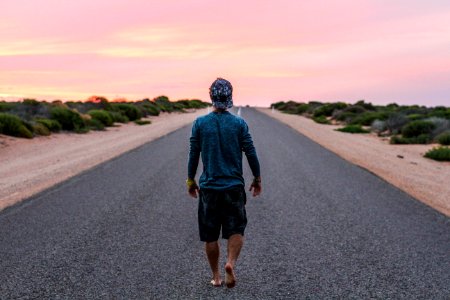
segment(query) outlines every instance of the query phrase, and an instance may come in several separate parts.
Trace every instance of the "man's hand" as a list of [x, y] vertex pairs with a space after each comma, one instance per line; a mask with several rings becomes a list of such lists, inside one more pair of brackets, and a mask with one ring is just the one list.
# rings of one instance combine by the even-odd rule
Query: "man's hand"
[[191, 197], [196, 198], [198, 197], [199, 188], [197, 184], [194, 179], [189, 178], [186, 180], [186, 184], [188, 189], [188, 193]]
[[255, 177], [250, 187], [250, 190], [248, 191], [253, 191], [252, 195], [255, 197], [261, 194], [262, 188], [261, 181], [261, 177]]

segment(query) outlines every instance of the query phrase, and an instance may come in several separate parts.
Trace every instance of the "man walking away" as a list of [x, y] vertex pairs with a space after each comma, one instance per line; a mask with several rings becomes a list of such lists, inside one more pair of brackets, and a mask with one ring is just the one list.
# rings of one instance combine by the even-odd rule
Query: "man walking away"
[[[213, 275], [211, 284], [215, 286], [221, 286], [222, 284], [219, 268], [219, 260], [220, 254], [218, 240], [221, 230], [223, 239], [228, 239], [227, 246], [227, 261], [225, 265], [225, 285], [231, 289], [236, 283], [234, 268], [243, 244], [243, 238], [247, 220], [245, 207], [246, 201], [245, 186], [242, 169], [242, 151], [245, 154], [254, 177], [250, 187], [254, 197], [261, 193], [261, 182], [259, 162], [247, 124], [242, 118], [230, 114], [227, 110], [233, 106], [232, 97], [232, 86], [227, 80], [219, 78], [210, 86], [210, 95], [214, 109], [211, 113], [196, 119], [193, 124], [190, 145], [187, 186], [189, 195], [196, 198], [199, 193], [198, 217], [200, 240], [205, 242], [205, 250]], [[199, 180], [199, 188], [195, 180], [200, 154], [202, 159], [203, 171]]]

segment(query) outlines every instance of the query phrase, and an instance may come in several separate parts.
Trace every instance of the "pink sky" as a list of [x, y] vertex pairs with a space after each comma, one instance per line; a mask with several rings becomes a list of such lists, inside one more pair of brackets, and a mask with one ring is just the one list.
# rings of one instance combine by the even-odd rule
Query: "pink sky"
[[274, 101], [287, 100], [308, 101], [312, 100], [353, 102], [362, 99], [381, 104], [393, 102], [408, 104], [437, 105], [450, 105], [450, 1], [432, 0], [318, 0], [314, 1], [278, 0], [215, 1], [209, 0], [158, 1], [150, 0], [38, 0], [1, 0], [0, 8], [0, 97], [34, 97], [40, 99], [85, 99], [92, 95], [102, 95], [109, 98], [124, 97], [135, 100], [164, 94], [172, 99], [197, 98], [209, 101], [208, 88], [212, 81], [219, 76], [230, 80], [234, 87], [235, 104], [267, 106]]

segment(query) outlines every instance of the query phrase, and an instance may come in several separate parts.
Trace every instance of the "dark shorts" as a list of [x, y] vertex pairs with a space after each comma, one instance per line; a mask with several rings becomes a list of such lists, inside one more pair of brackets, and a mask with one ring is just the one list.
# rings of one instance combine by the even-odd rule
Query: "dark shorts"
[[222, 238], [227, 239], [234, 234], [239, 234], [244, 235], [244, 232], [247, 222], [245, 206], [246, 202], [246, 194], [243, 185], [229, 190], [219, 191], [201, 189], [199, 195], [198, 219], [199, 225], [200, 239], [201, 241], [210, 242], [217, 241], [219, 237], [221, 228], [222, 230]]

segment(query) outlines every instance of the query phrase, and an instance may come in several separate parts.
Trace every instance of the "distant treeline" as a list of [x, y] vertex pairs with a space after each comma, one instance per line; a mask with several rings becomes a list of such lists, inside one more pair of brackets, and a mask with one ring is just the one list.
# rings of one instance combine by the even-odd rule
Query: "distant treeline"
[[45, 101], [38, 101], [34, 99], [26, 99], [16, 102], [0, 102], [0, 134], [10, 135], [18, 137], [31, 138], [38, 135], [48, 136], [53, 132], [58, 132], [62, 130], [71, 131], [78, 133], [85, 133], [91, 130], [102, 130], [108, 126], [113, 126], [114, 123], [125, 123], [132, 121], [139, 125], [149, 124], [150, 122], [141, 118], [149, 116], [156, 116], [163, 112], [186, 112], [187, 109], [194, 109], [205, 108], [211, 104], [195, 99], [180, 100], [172, 102], [165, 96], [160, 96], [153, 99], [145, 99], [138, 101], [130, 102], [126, 101], [120, 102], [109, 102], [106, 98], [94, 96], [87, 101], [70, 101], [66, 102], [58, 101], [49, 102]]
[[[341, 102], [325, 103], [314, 101], [303, 103], [294, 101], [280, 102], [273, 103], [271, 107], [286, 113], [302, 115], [322, 124], [335, 124], [345, 126], [337, 130], [352, 133], [365, 133], [374, 132], [381, 136], [389, 137], [391, 144], [421, 144], [438, 143], [442, 145], [450, 145], [450, 108], [445, 106], [429, 107], [414, 105], [400, 105], [393, 103], [385, 106], [375, 105], [371, 103], [361, 100], [353, 104]], [[445, 153], [448, 161], [450, 158], [450, 149], [442, 146], [440, 151]]]

